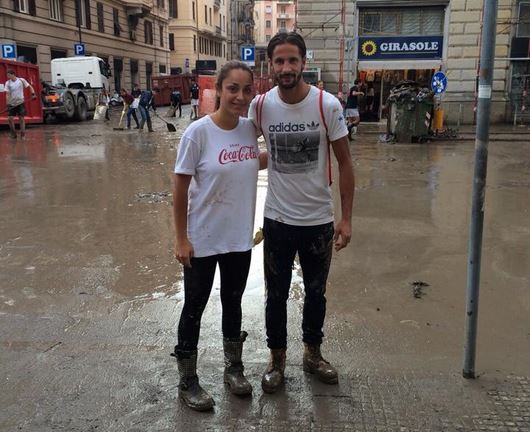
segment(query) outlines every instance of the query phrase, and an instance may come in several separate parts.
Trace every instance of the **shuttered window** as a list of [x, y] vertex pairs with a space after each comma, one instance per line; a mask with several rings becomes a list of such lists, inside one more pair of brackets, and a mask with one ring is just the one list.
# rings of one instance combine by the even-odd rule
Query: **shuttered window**
[[519, 13], [517, 31], [517, 37], [521, 38], [522, 37], [530, 37], [530, 2], [521, 2], [519, 5]]
[[119, 11], [117, 8], [113, 8], [113, 27], [114, 35], [116, 36], [120, 36], [121, 32], [121, 27], [119, 21]]
[[174, 39], [174, 35], [173, 33], [169, 33], [169, 49], [172, 51], [176, 50], [175, 49]]
[[144, 20], [144, 42], [147, 44], [153, 45], [153, 27], [151, 22], [146, 20], [145, 22]]
[[98, 26], [98, 30], [100, 33], [104, 33], [105, 29], [104, 28], [104, 7], [102, 3], [98, 2], [97, 5], [97, 16]]
[[443, 35], [443, 30], [445, 10], [442, 6], [433, 7], [383, 8], [366, 8], [360, 10], [359, 27], [359, 35], [364, 36], [368, 35], [379, 36], [436, 36]]
[[59, 21], [63, 22], [63, 7], [62, 0], [49, 0], [49, 5], [50, 17], [52, 20]]

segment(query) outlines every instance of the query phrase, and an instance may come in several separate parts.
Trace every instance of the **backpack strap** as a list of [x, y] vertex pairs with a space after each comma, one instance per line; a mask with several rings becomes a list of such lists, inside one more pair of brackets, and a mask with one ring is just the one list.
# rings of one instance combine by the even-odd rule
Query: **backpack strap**
[[256, 120], [260, 131], [263, 136], [263, 132], [262, 127], [262, 114], [264, 101], [266, 96], [267, 92], [258, 96], [258, 99], [256, 103]]
[[329, 138], [329, 132], [327, 124], [325, 119], [323, 105], [323, 98], [324, 90], [320, 89], [319, 100], [319, 107], [321, 119], [326, 131], [326, 139], [328, 150], [327, 164], [328, 166], [328, 181], [330, 187], [332, 183], [331, 161], [330, 150], [331, 144]]

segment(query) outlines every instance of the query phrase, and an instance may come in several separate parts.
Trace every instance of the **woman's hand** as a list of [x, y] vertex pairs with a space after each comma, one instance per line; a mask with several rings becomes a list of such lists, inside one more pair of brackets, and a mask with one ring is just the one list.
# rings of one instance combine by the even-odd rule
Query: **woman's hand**
[[177, 239], [175, 245], [175, 256], [178, 261], [185, 267], [191, 268], [191, 259], [194, 255], [193, 247], [190, 241], [186, 238], [181, 240]]

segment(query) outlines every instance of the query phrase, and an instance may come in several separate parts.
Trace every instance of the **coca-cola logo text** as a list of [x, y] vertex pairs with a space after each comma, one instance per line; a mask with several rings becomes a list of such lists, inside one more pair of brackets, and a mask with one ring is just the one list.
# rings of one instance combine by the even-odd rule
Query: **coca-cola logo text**
[[240, 162], [252, 159], [257, 159], [257, 154], [254, 147], [250, 146], [243, 146], [236, 150], [231, 150], [223, 149], [219, 154], [219, 163], [224, 165], [225, 164], [233, 162]]

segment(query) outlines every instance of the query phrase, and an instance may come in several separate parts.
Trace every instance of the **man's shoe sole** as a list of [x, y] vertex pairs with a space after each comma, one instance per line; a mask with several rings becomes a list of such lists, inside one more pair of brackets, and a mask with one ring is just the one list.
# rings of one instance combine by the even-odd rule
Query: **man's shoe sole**
[[212, 410], [215, 405], [215, 403], [214, 401], [211, 405], [199, 406], [191, 404], [187, 401], [186, 400], [183, 396], [179, 395], [179, 397], [184, 404], [191, 409], [201, 412], [206, 411]]
[[304, 365], [303, 370], [307, 373], [314, 375], [316, 375], [319, 380], [320, 381], [326, 384], [335, 385], [333, 384], [338, 384], [338, 377], [330, 378], [326, 378], [320, 375], [319, 375], [317, 371], [313, 370], [308, 367]]

